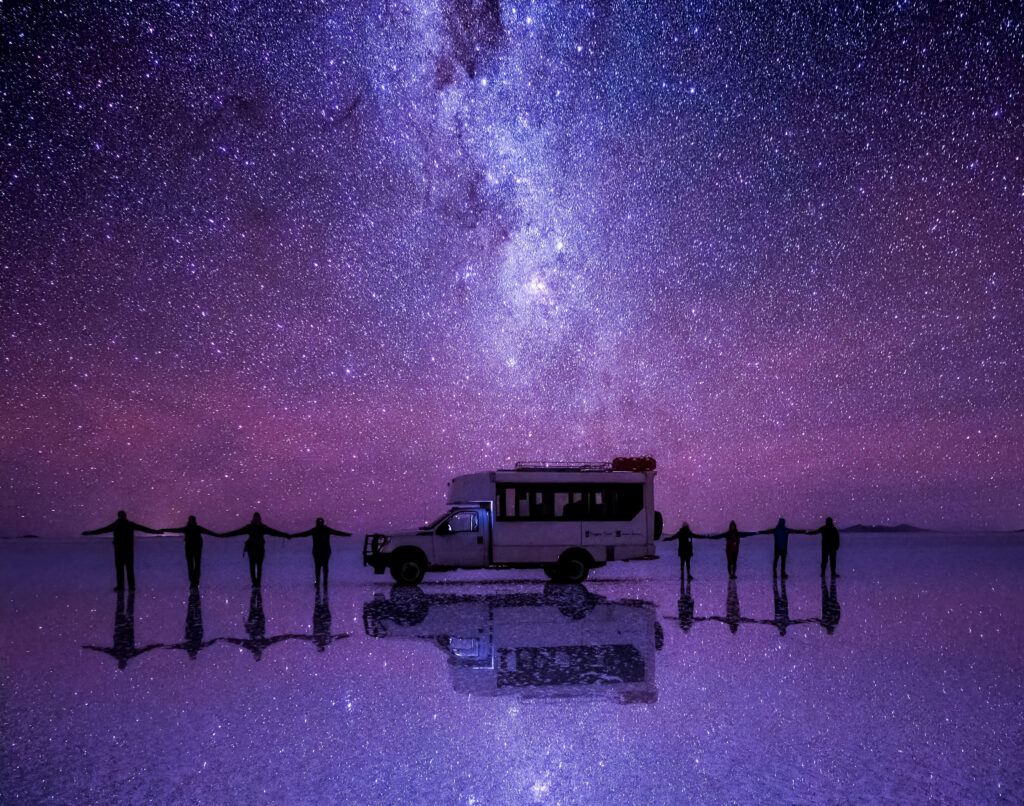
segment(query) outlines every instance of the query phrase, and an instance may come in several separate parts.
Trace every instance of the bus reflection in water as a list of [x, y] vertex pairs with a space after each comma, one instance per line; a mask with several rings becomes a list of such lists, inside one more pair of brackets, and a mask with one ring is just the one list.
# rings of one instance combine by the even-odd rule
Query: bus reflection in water
[[664, 639], [653, 604], [637, 600], [612, 601], [589, 592], [584, 586], [548, 583], [540, 593], [480, 594], [427, 594], [417, 587], [393, 586], [388, 597], [378, 593], [363, 606], [364, 624], [367, 635], [379, 638], [418, 638], [437, 645], [447, 654], [453, 687], [456, 692], [490, 696], [511, 695], [522, 697], [610, 697], [622, 703], [651, 703], [657, 701], [654, 658]]

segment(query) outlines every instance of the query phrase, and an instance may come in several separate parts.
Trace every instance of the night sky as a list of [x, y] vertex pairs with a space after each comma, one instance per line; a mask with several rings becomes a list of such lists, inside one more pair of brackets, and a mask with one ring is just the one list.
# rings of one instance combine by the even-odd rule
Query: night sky
[[1024, 523], [1024, 18], [1018, 3], [888, 4], [741, 3], [336, 2], [314, 3], [51, 3], [0, 9], [0, 534], [65, 534], [109, 522], [118, 507], [151, 526], [173, 526], [192, 511], [213, 528], [232, 526], [256, 508], [278, 528], [307, 527], [318, 514], [352, 530], [417, 523], [440, 510], [450, 476], [530, 460], [600, 459], [652, 453], [659, 463], [656, 499], [671, 529], [685, 516], [697, 529], [767, 527], [781, 514], [797, 524], [910, 521], [929, 527], [1020, 528]]

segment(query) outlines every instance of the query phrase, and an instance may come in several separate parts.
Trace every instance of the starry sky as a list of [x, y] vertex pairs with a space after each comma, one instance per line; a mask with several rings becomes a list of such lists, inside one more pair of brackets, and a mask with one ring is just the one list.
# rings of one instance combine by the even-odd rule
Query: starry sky
[[278, 528], [306, 527], [316, 515], [353, 530], [415, 524], [440, 511], [450, 476], [528, 461], [654, 454], [659, 464], [656, 499], [671, 529], [685, 516], [696, 528], [767, 527], [780, 514], [799, 524], [908, 521], [937, 528], [1024, 527], [1024, 13], [1016, 3], [499, 2], [495, 0], [334, 2], [56, 3], [1, 9], [0, 122], [0, 534], [62, 534], [106, 523], [120, 506], [138, 521], [170, 526], [192, 511], [213, 528], [231, 526], [257, 508]]

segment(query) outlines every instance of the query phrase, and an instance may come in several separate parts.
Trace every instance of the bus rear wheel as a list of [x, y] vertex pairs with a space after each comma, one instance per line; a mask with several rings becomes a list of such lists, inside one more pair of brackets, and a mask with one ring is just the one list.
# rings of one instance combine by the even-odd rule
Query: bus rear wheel
[[580, 584], [587, 579], [589, 572], [588, 558], [581, 552], [574, 551], [563, 555], [559, 560], [556, 567], [556, 581], [572, 584]]
[[417, 585], [423, 578], [425, 571], [425, 563], [422, 558], [411, 552], [404, 552], [394, 558], [390, 566], [390, 572], [395, 581], [401, 585]]

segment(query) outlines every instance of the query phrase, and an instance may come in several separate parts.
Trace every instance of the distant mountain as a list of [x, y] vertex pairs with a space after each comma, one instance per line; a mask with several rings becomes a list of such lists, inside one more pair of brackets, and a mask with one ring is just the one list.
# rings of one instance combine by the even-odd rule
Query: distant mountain
[[848, 532], [863, 532], [886, 533], [914, 533], [931, 532], [931, 530], [904, 523], [892, 526], [888, 525], [872, 525], [858, 524], [847, 527], [841, 531]]
[[26, 534], [19, 536], [0, 536], [0, 540], [26, 539], [38, 539], [38, 535], [32, 534]]

